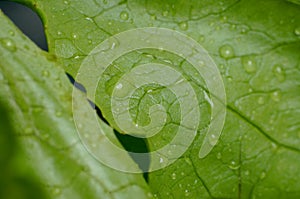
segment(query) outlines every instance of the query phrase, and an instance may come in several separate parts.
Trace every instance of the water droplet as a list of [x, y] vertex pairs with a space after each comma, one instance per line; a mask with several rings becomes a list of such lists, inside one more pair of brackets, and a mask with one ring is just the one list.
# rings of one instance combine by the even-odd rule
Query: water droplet
[[69, 1], [65, 0], [64, 3], [64, 4], [69, 5]]
[[197, 184], [198, 183], [198, 179], [195, 179], [194, 182], [194, 184]]
[[122, 89], [123, 88], [123, 84], [121, 83], [120, 83], [116, 85], [116, 89]]
[[183, 172], [181, 172], [181, 176], [184, 176], [186, 174]]
[[216, 159], [221, 159], [222, 158], [222, 154], [220, 153], [221, 152], [217, 153], [216, 157], [218, 158]]
[[45, 77], [49, 77], [50, 74], [49, 73], [47, 70], [43, 70], [42, 72], [42, 76]]
[[120, 14], [120, 18], [123, 20], [128, 20], [129, 16], [129, 15], [126, 11], [122, 11]]
[[77, 127], [80, 128], [82, 128], [84, 126], [80, 123], [78, 123]]
[[251, 73], [255, 72], [257, 68], [256, 61], [251, 57], [243, 57], [242, 60], [242, 64], [244, 68], [247, 73]]
[[275, 66], [274, 64], [273, 71], [273, 72], [275, 76], [278, 80], [278, 81], [283, 82], [285, 79], [285, 72], [281, 65], [277, 64]]
[[264, 172], [262, 172], [260, 176], [260, 179], [264, 179], [266, 177], [266, 173]]
[[216, 135], [212, 134], [209, 136], [209, 141], [210, 145], [215, 146], [218, 140], [218, 137]]
[[73, 39], [77, 39], [78, 37], [78, 35], [74, 33], [73, 32], [72, 37]]
[[150, 192], [149, 191], [147, 195], [149, 198], [153, 198], [153, 194]]
[[9, 33], [12, 37], [13, 36], [15, 35], [15, 32], [12, 30], [10, 30]]
[[226, 59], [228, 59], [234, 57], [234, 50], [231, 45], [227, 44], [226, 44], [222, 46], [221, 46], [219, 50], [220, 56]]
[[157, 19], [156, 15], [151, 15], [150, 19], [151, 17], [151, 20], [156, 20]]
[[205, 40], [205, 36], [204, 35], [200, 35], [199, 38], [199, 42], [203, 42]]
[[264, 97], [260, 96], [258, 99], [258, 104], [262, 105], [262, 103], [263, 105], [265, 101]]
[[246, 177], [247, 176], [250, 174], [249, 170], [246, 170], [245, 173]]
[[236, 29], [236, 25], [234, 24], [233, 24], [229, 27], [233, 30]]
[[62, 32], [60, 31], [58, 31], [57, 34], [57, 35], [61, 36], [59, 35], [62, 35]]
[[115, 48], [118, 44], [116, 42], [112, 42], [110, 49], [113, 49], [111, 50], [115, 49]]
[[164, 160], [161, 156], [159, 159], [160, 164], [161, 163], [165, 162], [164, 161]]
[[295, 28], [294, 32], [296, 36], [300, 36], [300, 27], [296, 27], [298, 28]]
[[190, 194], [189, 190], [186, 189], [185, 192], [185, 196], [189, 196]]
[[271, 95], [271, 99], [275, 101], [275, 102], [279, 102], [281, 97], [281, 94], [279, 90], [272, 92]]
[[239, 165], [234, 161], [231, 161], [229, 165], [229, 168], [233, 170], [235, 170], [239, 168], [241, 166]]
[[12, 52], [15, 52], [17, 49], [14, 41], [8, 38], [4, 38], [3, 40], [2, 38], [2, 45], [8, 50]]
[[135, 127], [139, 127], [139, 126], [136, 122]]
[[176, 178], [176, 173], [172, 173], [171, 177], [174, 181]]
[[164, 17], [168, 16], [169, 12], [167, 10], [162, 13], [162, 14]]
[[279, 147], [278, 146], [276, 143], [272, 142], [271, 145], [272, 149], [275, 150]]
[[187, 30], [188, 28], [188, 23], [186, 22], [180, 22], [179, 25], [180, 29], [183, 30]]

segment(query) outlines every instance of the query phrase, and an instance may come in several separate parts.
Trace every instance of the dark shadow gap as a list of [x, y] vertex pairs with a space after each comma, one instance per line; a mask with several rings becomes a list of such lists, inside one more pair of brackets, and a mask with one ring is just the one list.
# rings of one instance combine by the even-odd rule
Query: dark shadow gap
[[42, 49], [46, 51], [48, 50], [43, 24], [41, 20], [37, 14], [34, 11], [27, 7], [18, 3], [13, 2], [1, 1], [0, 2], [0, 8], [6, 16], [10, 18], [19, 29], [27, 36], [38, 46]]
[[[149, 168], [150, 162], [150, 156], [148, 155], [146, 156], [142, 159], [133, 153], [147, 153], [149, 152], [148, 148], [147, 139], [139, 138], [133, 136], [121, 134], [116, 130], [114, 128], [114, 133], [117, 138], [124, 148], [129, 152], [134, 152], [129, 154], [131, 157], [138, 165], [143, 172], [143, 176], [148, 183], [148, 174], [147, 172]], [[101, 111], [99, 107], [95, 105], [92, 101], [88, 100], [93, 109], [95, 109], [99, 118], [103, 121], [108, 125], [110, 126], [109, 122], [106, 120]], [[75, 81], [73, 77], [71, 75], [67, 73], [67, 75], [70, 81], [73, 85], [74, 87], [85, 93], [86, 93], [86, 91], [85, 87], [81, 84]]]

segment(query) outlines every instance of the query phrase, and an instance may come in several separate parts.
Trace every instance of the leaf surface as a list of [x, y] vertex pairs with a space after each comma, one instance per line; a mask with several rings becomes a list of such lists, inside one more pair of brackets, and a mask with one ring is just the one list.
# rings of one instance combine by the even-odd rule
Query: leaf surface
[[[162, 52], [157, 49], [145, 49], [131, 52], [117, 59], [105, 72], [98, 85], [95, 103], [99, 106], [105, 117], [113, 127], [122, 132], [115, 122], [110, 105], [111, 96], [120, 78], [127, 72], [134, 69], [136, 65], [148, 63], [162, 63], [172, 66], [190, 82], [196, 93], [201, 116], [197, 137], [186, 153], [169, 167], [149, 174], [149, 184], [158, 198], [294, 198], [300, 197], [299, 171], [300, 153], [299, 115], [300, 101], [300, 9], [298, 1], [233, 1], [149, 1], [145, 0], [111, 1], [56, 1], [22, 1], [31, 6], [40, 13], [46, 28], [50, 52], [55, 53], [67, 72], [75, 77], [82, 62], [97, 45], [111, 36], [129, 29], [145, 27], [160, 27], [172, 29], [183, 33], [194, 39], [204, 47], [217, 65], [224, 83], [227, 97], [227, 112], [226, 121], [219, 141], [212, 139], [211, 143], [218, 143], [211, 153], [201, 160], [198, 155], [210, 122], [212, 107], [206, 95], [207, 88], [202, 76], [196, 74], [191, 64], [181, 57], [168, 52]], [[169, 143], [178, 129], [178, 124], [181, 119], [180, 104], [176, 103], [176, 97], [168, 90], [155, 84], [138, 88], [131, 99], [129, 110], [134, 122], [139, 125], [144, 126], [150, 122], [149, 109], [153, 104], [160, 104], [167, 110], [168, 116], [164, 128], [159, 135], [149, 139], [150, 152]], [[91, 84], [96, 83], [87, 81], [85, 85], [89, 94]], [[98, 63], [90, 63], [92, 68], [102, 64]], [[167, 161], [168, 157], [161, 161]]]

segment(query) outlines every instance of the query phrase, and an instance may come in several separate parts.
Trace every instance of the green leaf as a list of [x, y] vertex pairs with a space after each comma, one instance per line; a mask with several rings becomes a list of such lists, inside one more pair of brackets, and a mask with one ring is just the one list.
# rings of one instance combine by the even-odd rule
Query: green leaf
[[[88, 95], [100, 108], [104, 116], [113, 127], [123, 133], [135, 133], [131, 125], [132, 132], [124, 131], [115, 118], [111, 102], [114, 97], [114, 90], [123, 86], [118, 84], [126, 74], [143, 64], [166, 65], [179, 72], [194, 90], [196, 96], [201, 118], [200, 118], [196, 137], [186, 153], [169, 166], [149, 174], [149, 185], [158, 198], [300, 198], [300, 167], [300, 127], [299, 123], [300, 97], [300, 9], [298, 1], [261, 1], [257, 0], [243, 1], [173, 1], [169, 0], [91, 1], [69, 0], [65, 1], [19, 0], [37, 10], [44, 23], [50, 50], [63, 65], [65, 70], [83, 83], [87, 90]], [[110, 57], [102, 58], [98, 47], [91, 53], [101, 42], [106, 41], [106, 51], [115, 53], [122, 43], [111, 36], [124, 31], [143, 27], [163, 27], [183, 33], [201, 44], [217, 66], [224, 82], [227, 99], [226, 109], [227, 113], [224, 127], [220, 139], [215, 136], [205, 137], [208, 133], [214, 118], [214, 107], [211, 102], [219, 94], [212, 91], [206, 81], [208, 77], [202, 76], [186, 58], [163, 49], [139, 49], [115, 58], [95, 83], [95, 77]], [[124, 93], [133, 91], [125, 108], [129, 112], [132, 119], [126, 119], [139, 127], [151, 124], [151, 105], [160, 104], [166, 111], [167, 115], [155, 108], [156, 118], [164, 118], [166, 122], [159, 133], [148, 139], [149, 150], [154, 151], [170, 143], [180, 128], [180, 123], [184, 115], [180, 108], [182, 103], [170, 88], [154, 83], [134, 88], [126, 88]], [[206, 145], [216, 146], [203, 158], [199, 158], [199, 150]], [[173, 160], [171, 154], [158, 160], [163, 164]], [[141, 73], [145, 79], [153, 72], [145, 70], [148, 73]], [[79, 71], [83, 63], [88, 70]], [[164, 38], [158, 41], [162, 43], [170, 40]], [[176, 42], [170, 42], [170, 46], [176, 46]], [[179, 43], [183, 41], [180, 37], [176, 37]], [[141, 41], [132, 40], [133, 45]], [[136, 75], [126, 79], [131, 81]], [[157, 161], [152, 159], [152, 166]], [[165, 76], [169, 79], [168, 72]], [[203, 66], [211, 67], [211, 64]], [[90, 79], [87, 75], [93, 75]]]
[[[35, 176], [51, 198], [130, 198], [134, 197], [147, 198], [151, 196], [144, 180], [141, 175], [125, 173], [111, 169], [94, 158], [85, 148], [81, 142], [72, 116], [74, 110], [80, 113], [79, 119], [83, 122], [82, 126], [78, 126], [81, 132], [94, 133], [94, 139], [97, 138], [97, 126], [102, 124], [88, 122], [97, 114], [93, 110], [83, 94], [77, 89], [73, 91], [79, 97], [72, 101], [72, 87], [64, 72], [56, 62], [56, 57], [40, 50], [27, 38], [1, 13], [0, 18], [0, 24], [1, 28], [0, 35], [0, 93], [1, 99], [10, 113], [11, 123], [15, 131], [15, 136], [21, 149], [17, 158], [17, 167], [21, 172]], [[101, 152], [111, 160], [120, 164], [137, 167], [128, 156], [114, 157], [102, 148]], [[5, 162], [11, 154], [9, 148], [1, 145], [4, 149], [1, 153], [1, 162]], [[118, 142], [111, 130], [106, 126], [106, 132], [110, 133], [109, 137], [116, 143]], [[14, 195], [8, 195], [14, 199]], [[9, 144], [8, 140], [4, 144]]]

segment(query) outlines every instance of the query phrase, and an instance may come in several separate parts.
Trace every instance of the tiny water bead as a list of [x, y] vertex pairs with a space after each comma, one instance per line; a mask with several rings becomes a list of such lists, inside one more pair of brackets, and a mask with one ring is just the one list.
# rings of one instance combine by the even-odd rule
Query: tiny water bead
[[294, 32], [296, 36], [300, 36], [300, 27], [296, 27], [298, 28], [295, 28]]
[[216, 159], [221, 159], [222, 158], [222, 154], [220, 153], [221, 152], [217, 153], [216, 157], [218, 158]]
[[121, 83], [120, 83], [116, 85], [116, 89], [122, 89], [123, 88], [123, 84]]
[[190, 194], [190, 192], [187, 188], [185, 191], [185, 196], [189, 196]]
[[17, 48], [14, 41], [9, 38], [4, 38], [4, 40], [3, 38], [1, 42], [3, 46], [3, 47], [12, 52], [14, 52], [18, 49]]
[[226, 45], [221, 46], [219, 49], [220, 56], [226, 59], [228, 59], [234, 57], [235, 53], [234, 54], [234, 50], [232, 46], [228, 44], [224, 44]]
[[246, 170], [244, 174], [247, 176], [249, 176], [250, 172], [249, 170]]
[[179, 25], [180, 29], [183, 30], [187, 30], [188, 28], [188, 23], [186, 22], [180, 22]]
[[266, 173], [264, 172], [262, 172], [260, 176], [260, 179], [264, 179], [266, 177]]
[[171, 176], [171, 177], [174, 181], [176, 178], [176, 173], [172, 173]]
[[42, 71], [42, 76], [45, 77], [49, 77], [50, 74], [49, 71], [45, 70]]
[[281, 92], [278, 90], [277, 90], [271, 93], [271, 99], [276, 102], [279, 102], [281, 98]]
[[9, 33], [12, 37], [13, 36], [15, 35], [15, 32], [12, 30], [10, 30]]
[[242, 64], [244, 68], [247, 73], [254, 73], [257, 69], [257, 65], [255, 59], [251, 57], [243, 57], [241, 61], [242, 61]]
[[73, 33], [72, 36], [73, 39], [78, 39], [78, 35], [75, 33]]
[[210, 145], [215, 146], [218, 140], [218, 137], [216, 135], [212, 134], [211, 136], [210, 134], [209, 141]]
[[124, 11], [123, 10], [120, 14], [120, 19], [124, 20], [128, 20], [129, 16], [128, 12]]
[[229, 165], [229, 168], [233, 170], [236, 170], [241, 166], [234, 161], [231, 161]]
[[263, 104], [265, 103], [265, 98], [261, 96], [259, 97], [258, 98], [258, 104], [262, 105]]
[[285, 79], [285, 72], [282, 66], [283, 65], [276, 64], [275, 66], [274, 64], [273, 71], [273, 72], [275, 76], [278, 80], [279, 82], [283, 82]]

